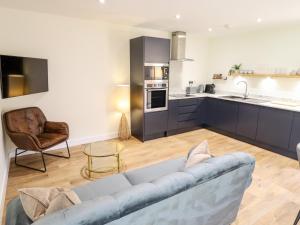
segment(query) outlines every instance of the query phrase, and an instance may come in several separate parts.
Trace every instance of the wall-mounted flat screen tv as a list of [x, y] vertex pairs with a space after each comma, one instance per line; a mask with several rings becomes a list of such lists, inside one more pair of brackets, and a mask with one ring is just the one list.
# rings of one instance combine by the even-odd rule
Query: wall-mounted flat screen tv
[[46, 59], [31, 58], [25, 57], [18, 57], [14, 56], [0, 55], [0, 70], [1, 86], [2, 98], [7, 98], [20, 96], [49, 91], [48, 90], [48, 63]]

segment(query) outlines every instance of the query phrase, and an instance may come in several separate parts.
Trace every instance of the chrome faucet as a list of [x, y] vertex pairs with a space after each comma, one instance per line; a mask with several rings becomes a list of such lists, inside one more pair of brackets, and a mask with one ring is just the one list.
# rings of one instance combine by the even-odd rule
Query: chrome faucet
[[247, 81], [240, 81], [236, 84], [244, 83], [245, 85], [245, 93], [243, 95], [245, 100], [248, 96], [248, 85]]

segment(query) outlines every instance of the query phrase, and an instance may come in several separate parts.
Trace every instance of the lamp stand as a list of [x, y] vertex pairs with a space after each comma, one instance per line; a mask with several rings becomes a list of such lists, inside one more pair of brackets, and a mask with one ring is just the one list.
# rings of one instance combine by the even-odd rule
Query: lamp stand
[[125, 113], [122, 113], [122, 116], [120, 122], [118, 135], [120, 140], [128, 140], [131, 136], [131, 134], [128, 123]]

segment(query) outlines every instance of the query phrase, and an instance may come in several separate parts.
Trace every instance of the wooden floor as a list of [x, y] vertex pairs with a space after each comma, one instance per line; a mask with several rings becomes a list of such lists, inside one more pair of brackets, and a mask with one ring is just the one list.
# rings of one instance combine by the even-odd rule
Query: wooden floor
[[[257, 161], [253, 177], [253, 182], [250, 188], [246, 191], [238, 217], [234, 225], [292, 225], [300, 207], [300, 171], [297, 161], [276, 154], [268, 151], [207, 130], [204, 129], [142, 143], [134, 139], [129, 140], [125, 144], [127, 149], [123, 152], [122, 157], [128, 169], [134, 168], [171, 158], [175, 158], [179, 156], [185, 155], [190, 148], [204, 140], [208, 140], [211, 151], [214, 155], [222, 155], [231, 152], [240, 151], [247, 152], [255, 156]], [[70, 160], [48, 157], [46, 159], [48, 167], [48, 172], [44, 174], [17, 167], [12, 162], [10, 169], [6, 199], [6, 202], [15, 197], [19, 188], [30, 187], [44, 187], [55, 186], [72, 187], [89, 181], [85, 180], [80, 173], [81, 169], [86, 163], [86, 159], [82, 152], [81, 146], [71, 148], [72, 156]], [[32, 162], [38, 166], [39, 158], [31, 155], [24, 158], [25, 163]]]

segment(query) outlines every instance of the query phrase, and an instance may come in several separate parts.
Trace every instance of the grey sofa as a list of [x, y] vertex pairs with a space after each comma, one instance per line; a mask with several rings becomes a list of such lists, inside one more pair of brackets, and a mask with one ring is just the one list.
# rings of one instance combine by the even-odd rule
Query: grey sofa
[[251, 177], [255, 163], [255, 158], [245, 153], [234, 153], [220, 157], [216, 157], [184, 170], [185, 159], [181, 158], [162, 162], [154, 165], [105, 178], [74, 189], [82, 201], [81, 204], [46, 216], [32, 223], [25, 214], [21, 204], [19, 198], [12, 200], [7, 207], [6, 225], [100, 225], [104, 224], [111, 225], [225, 225], [231, 224], [236, 218], [244, 192], [251, 182]]

